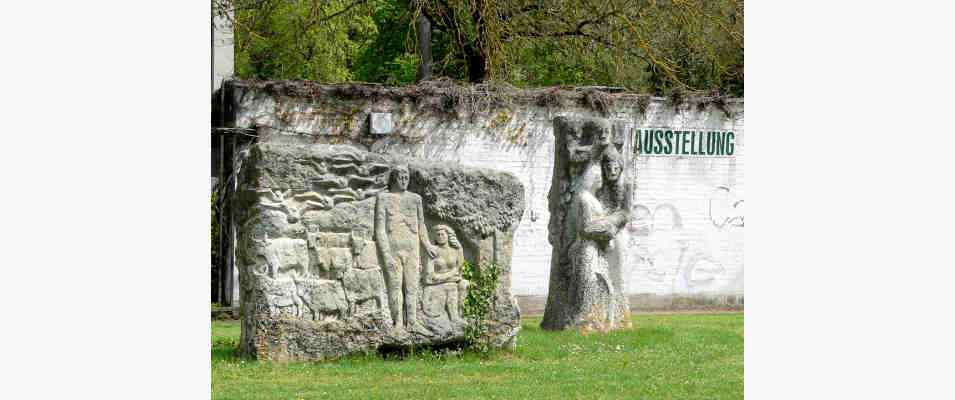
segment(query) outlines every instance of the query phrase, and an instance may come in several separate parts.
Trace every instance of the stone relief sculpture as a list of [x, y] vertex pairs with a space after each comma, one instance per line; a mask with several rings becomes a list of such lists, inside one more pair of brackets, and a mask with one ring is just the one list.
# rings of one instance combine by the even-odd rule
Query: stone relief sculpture
[[549, 227], [551, 244], [555, 247], [552, 262], [550, 291], [542, 324], [545, 329], [557, 330], [572, 327], [588, 330], [608, 330], [630, 326], [628, 301], [625, 295], [623, 267], [625, 263], [622, 243], [618, 243], [619, 234], [629, 220], [632, 189], [622, 177], [624, 169], [623, 161], [612, 140], [612, 130], [607, 120], [589, 120], [571, 121], [560, 117], [555, 120], [555, 133], [557, 137], [557, 159], [550, 200], [552, 219]]
[[461, 269], [465, 260], [462, 246], [452, 228], [447, 225], [442, 224], [434, 227], [436, 250], [436, 256], [427, 262], [423, 273], [424, 291], [424, 300], [423, 305], [424, 313], [431, 319], [446, 319], [452, 324], [462, 325], [466, 323], [463, 317], [463, 302], [467, 292], [468, 281], [463, 278]]
[[380, 193], [376, 196], [375, 227], [375, 236], [378, 247], [385, 264], [384, 269], [392, 318], [395, 326], [418, 332], [425, 331], [418, 321], [417, 314], [420, 268], [419, 242], [426, 250], [429, 257], [434, 257], [436, 249], [430, 242], [424, 220], [421, 197], [414, 193], [408, 192], [409, 173], [406, 167], [398, 166], [391, 171], [389, 182], [389, 191]]
[[305, 318], [304, 311], [307, 310], [309, 318], [315, 320], [327, 320], [325, 319], [337, 320], [346, 317], [348, 309], [342, 284], [337, 281], [306, 278], [296, 282], [298, 296], [305, 308], [299, 316]]
[[298, 293], [295, 280], [305, 278], [305, 269], [308, 264], [307, 254], [301, 251], [303, 243], [299, 240], [285, 238], [269, 239], [267, 235], [260, 243], [259, 259], [264, 260], [264, 264], [258, 264], [250, 271], [262, 281], [261, 292], [269, 300], [268, 305], [269, 315], [289, 314], [297, 317], [301, 316], [304, 306]]
[[511, 175], [487, 170], [431, 164], [423, 161], [367, 152], [348, 146], [266, 143], [252, 144], [243, 161], [235, 207], [242, 327], [241, 352], [258, 358], [276, 360], [319, 360], [389, 346], [439, 344], [463, 340], [466, 324], [461, 305], [469, 287], [460, 273], [465, 260], [475, 263], [496, 263], [502, 270], [488, 321], [488, 335], [493, 346], [512, 347], [520, 326], [519, 311], [510, 289], [510, 261], [512, 236], [524, 208], [522, 185]]

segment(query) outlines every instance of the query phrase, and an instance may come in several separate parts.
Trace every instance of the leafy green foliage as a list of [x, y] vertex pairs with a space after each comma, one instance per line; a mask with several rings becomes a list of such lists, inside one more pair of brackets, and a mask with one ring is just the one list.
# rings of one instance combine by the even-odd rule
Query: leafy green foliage
[[743, 0], [327, 0], [214, 0], [217, 9], [234, 9], [237, 75], [244, 78], [283, 79], [306, 79], [327, 82], [365, 81], [396, 85], [413, 84], [419, 59], [415, 52], [415, 18], [421, 13], [432, 21], [433, 76], [475, 81], [490, 79], [521, 87], [561, 85], [596, 85], [621, 86], [640, 91], [666, 95], [676, 92], [718, 91], [735, 96], [743, 96]]
[[234, 8], [235, 32], [236, 37], [235, 58], [237, 76], [270, 79], [304, 79], [333, 82], [354, 80], [353, 63], [364, 47], [376, 38], [378, 26], [368, 14], [368, 6], [373, 1], [337, 0], [320, 1], [310, 0], [219, 0]]
[[560, 84], [624, 86], [645, 91], [666, 93], [672, 90], [691, 91], [722, 91], [742, 96], [743, 8], [742, 0], [489, 0], [426, 0], [418, 3], [418, 10], [434, 21], [435, 29], [450, 33], [452, 47], [457, 57], [465, 60], [471, 82], [488, 78], [506, 81], [518, 86], [534, 86]]
[[[363, 48], [355, 63], [355, 80], [367, 82], [375, 82], [398, 86], [415, 83], [419, 58], [415, 53], [414, 12], [408, 0], [394, 0], [374, 2], [373, 20], [378, 27], [377, 36]], [[435, 75], [459, 79], [466, 78], [465, 70], [450, 49], [450, 41], [448, 35], [440, 31], [434, 33], [432, 39], [432, 56], [438, 61], [434, 67]]]
[[463, 307], [463, 314], [468, 323], [465, 333], [465, 338], [471, 349], [481, 353], [488, 353], [491, 349], [488, 333], [487, 319], [493, 308], [494, 298], [499, 279], [500, 269], [497, 265], [490, 263], [483, 263], [478, 266], [466, 261], [462, 266], [462, 277], [470, 282], [469, 284]]
[[666, 63], [647, 65], [646, 69], [649, 74], [646, 87], [657, 94], [667, 94], [674, 90], [719, 90], [737, 96], [743, 96], [743, 0], [724, 0], [720, 1], [674, 1], [670, 7], [660, 7], [649, 12], [644, 19], [638, 21], [638, 27], [652, 33], [646, 36], [648, 46], [653, 48], [658, 59], [666, 60]]
[[411, 14], [406, 1], [381, 1], [375, 3], [372, 15], [373, 22], [377, 27], [377, 34], [361, 51], [355, 63], [355, 77], [359, 81], [384, 83], [390, 85], [404, 85], [414, 83], [418, 61], [413, 51], [409, 51], [413, 38]]

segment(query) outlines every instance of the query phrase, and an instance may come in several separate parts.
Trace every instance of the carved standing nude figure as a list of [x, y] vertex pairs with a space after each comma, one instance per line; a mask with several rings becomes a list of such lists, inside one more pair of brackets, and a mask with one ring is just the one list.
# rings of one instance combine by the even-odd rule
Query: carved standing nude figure
[[376, 197], [375, 224], [375, 238], [384, 266], [383, 271], [387, 288], [389, 305], [392, 319], [396, 328], [417, 332], [425, 331], [418, 321], [417, 310], [419, 296], [420, 264], [420, 255], [419, 246], [424, 246], [430, 258], [435, 256], [436, 248], [430, 242], [424, 218], [421, 196], [407, 191], [410, 176], [407, 166], [394, 167], [389, 176], [389, 191], [379, 193]]

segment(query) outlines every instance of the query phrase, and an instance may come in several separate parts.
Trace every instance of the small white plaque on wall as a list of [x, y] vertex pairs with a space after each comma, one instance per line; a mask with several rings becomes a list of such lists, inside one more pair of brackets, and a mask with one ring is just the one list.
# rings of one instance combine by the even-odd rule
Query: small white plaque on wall
[[370, 133], [376, 135], [383, 135], [392, 133], [394, 129], [391, 113], [370, 113]]

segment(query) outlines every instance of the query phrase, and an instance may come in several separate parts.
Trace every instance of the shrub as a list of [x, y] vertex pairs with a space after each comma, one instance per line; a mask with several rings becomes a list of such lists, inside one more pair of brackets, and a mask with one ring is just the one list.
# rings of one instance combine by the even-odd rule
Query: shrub
[[484, 263], [477, 265], [465, 262], [462, 267], [462, 277], [470, 282], [464, 302], [463, 314], [468, 323], [465, 333], [465, 339], [470, 348], [480, 353], [488, 353], [491, 348], [487, 320], [493, 308], [495, 293], [499, 278], [500, 268], [492, 263]]

